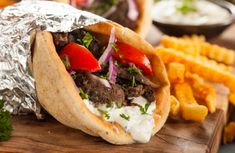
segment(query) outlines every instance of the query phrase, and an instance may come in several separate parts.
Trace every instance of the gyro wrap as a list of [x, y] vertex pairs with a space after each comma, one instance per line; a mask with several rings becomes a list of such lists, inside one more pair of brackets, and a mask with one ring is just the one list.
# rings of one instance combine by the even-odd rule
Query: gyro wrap
[[41, 107], [37, 101], [37, 97], [35, 91], [34, 79], [31, 70], [31, 45], [34, 40], [35, 34], [36, 31], [65, 32], [71, 31], [75, 29], [90, 25], [98, 22], [105, 21], [105, 19], [90, 13], [78, 10], [68, 5], [46, 1], [26, 1], [26, 0], [0, 10], [0, 46], [1, 50], [0, 59], [0, 98], [6, 100], [5, 109], [9, 111], [13, 114], [26, 114], [30, 112], [34, 112], [38, 118], [42, 118]]

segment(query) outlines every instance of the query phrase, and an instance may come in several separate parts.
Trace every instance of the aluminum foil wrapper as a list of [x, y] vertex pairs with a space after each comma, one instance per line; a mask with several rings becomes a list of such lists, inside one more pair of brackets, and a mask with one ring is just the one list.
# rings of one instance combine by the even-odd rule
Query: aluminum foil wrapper
[[93, 14], [73, 8], [73, 7], [65, 4], [47, 1], [26, 0], [11, 6], [7, 7], [0, 11], [0, 99], [4, 99], [6, 101], [4, 107], [8, 111], [15, 115], [19, 115], [31, 113], [35, 113], [38, 119], [42, 118], [41, 107], [37, 100], [35, 89], [35, 84], [33, 76], [31, 72], [31, 43], [37, 31], [63, 32], [67, 32], [99, 22], [105, 21], [105, 19]]

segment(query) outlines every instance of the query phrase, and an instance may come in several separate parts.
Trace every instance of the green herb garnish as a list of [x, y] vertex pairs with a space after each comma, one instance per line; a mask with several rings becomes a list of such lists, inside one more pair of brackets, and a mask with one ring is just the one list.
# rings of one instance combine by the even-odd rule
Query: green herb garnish
[[83, 37], [82, 41], [83, 45], [87, 48], [89, 48], [90, 45], [93, 40], [93, 37], [92, 36], [88, 31], [84, 37]]
[[68, 56], [64, 56], [60, 57], [63, 63], [67, 70], [68, 69], [69, 69], [71, 65], [70, 66], [70, 62]]
[[116, 106], [118, 109], [122, 107], [122, 103], [118, 102], [117, 101]]
[[194, 4], [195, 0], [181, 0], [182, 2], [182, 4], [178, 6], [176, 6], [176, 10], [181, 13], [184, 14], [186, 14], [192, 12], [196, 12], [197, 10]]
[[140, 106], [140, 110], [142, 115], [147, 114], [147, 111], [150, 105], [149, 103], [146, 103], [144, 107]]
[[111, 46], [115, 52], [118, 52], [119, 49], [117, 47], [115, 43], [112, 43]]
[[93, 37], [88, 31], [82, 39], [77, 39], [77, 43], [78, 42], [82, 45], [83, 45], [87, 48], [89, 48], [90, 45], [93, 40]]
[[129, 73], [136, 74], [140, 74], [140, 70], [135, 66], [134, 65], [130, 66], [127, 70]]
[[134, 87], [137, 85], [136, 82], [135, 77], [133, 75], [132, 80], [131, 86]]
[[113, 106], [113, 104], [111, 103], [107, 103], [106, 106], [108, 108], [112, 108]]
[[118, 4], [119, 0], [100, 0], [102, 1], [94, 2], [94, 3], [91, 8], [93, 10], [94, 10], [95, 13], [102, 16], [103, 15], [113, 6]]
[[161, 0], [154, 0], [154, 3], [156, 3], [160, 1]]
[[73, 72], [70, 73], [70, 74], [74, 81], [75, 80], [76, 80], [78, 76], [78, 74], [77, 73], [73, 71]]
[[81, 98], [84, 99], [89, 99], [89, 98], [88, 94], [85, 93], [82, 88], [79, 88]]
[[3, 100], [0, 100], [0, 141], [5, 141], [9, 139], [11, 134], [12, 128], [13, 130], [12, 126], [10, 118], [11, 118], [10, 113], [7, 111], [5, 111], [3, 110], [4, 102]]
[[103, 79], [108, 80], [109, 75], [109, 71], [107, 74], [99, 74], [98, 76]]
[[107, 119], [111, 118], [110, 117], [110, 116], [107, 111], [99, 109], [97, 110]]
[[115, 60], [114, 63], [117, 67], [120, 67], [120, 63], [119, 65], [118, 61]]
[[129, 121], [130, 117], [129, 115], [121, 114], [120, 113], [120, 117], [121, 117]]

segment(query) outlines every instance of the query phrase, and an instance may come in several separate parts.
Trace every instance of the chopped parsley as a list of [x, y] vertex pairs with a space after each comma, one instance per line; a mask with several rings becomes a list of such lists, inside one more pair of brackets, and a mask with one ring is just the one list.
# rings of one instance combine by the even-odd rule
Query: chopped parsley
[[3, 110], [4, 102], [3, 100], [0, 100], [0, 141], [5, 141], [9, 139], [11, 134], [12, 128], [11, 119], [10, 121], [11, 116], [10, 118], [10, 113], [7, 111], [5, 111]]
[[134, 87], [137, 85], [136, 82], [134, 75], [132, 78], [131, 86]]
[[111, 46], [115, 52], [118, 52], [119, 49], [117, 47], [115, 43], [112, 43]]
[[69, 69], [71, 65], [70, 66], [70, 62], [68, 56], [64, 56], [60, 57], [63, 63], [67, 70], [68, 69]]
[[82, 41], [81, 39], [77, 39], [78, 42], [83, 45], [87, 48], [89, 48], [90, 45], [93, 40], [93, 37], [88, 31], [83, 38], [82, 37]]
[[83, 37], [82, 41], [84, 45], [85, 45], [88, 49], [90, 45], [93, 40], [93, 37], [92, 36], [88, 31], [84, 37]]
[[115, 60], [114, 62], [115, 66], [120, 67], [120, 63], [119, 65], [118, 61]]
[[97, 110], [107, 119], [111, 118], [110, 117], [110, 116], [107, 111], [99, 109]]
[[154, 3], [156, 3], [160, 1], [161, 0], [154, 0]]
[[82, 88], [79, 88], [81, 98], [84, 99], [89, 99], [89, 98], [88, 94], [85, 93]]
[[104, 14], [113, 6], [118, 4], [119, 0], [103, 0], [96, 2], [97, 1], [93, 2], [95, 3], [93, 4], [91, 9], [95, 11], [95, 13], [102, 16]]
[[106, 106], [108, 108], [112, 108], [113, 106], [113, 104], [111, 103], [107, 103]]
[[109, 75], [109, 71], [107, 74], [99, 74], [98, 76], [103, 79], [108, 80]]
[[140, 74], [141, 73], [140, 70], [135, 66], [133, 65], [131, 66], [126, 70], [130, 73], [135, 74]]
[[147, 114], [147, 111], [150, 105], [149, 103], [146, 103], [144, 107], [140, 106], [140, 110], [142, 115]]
[[129, 115], [121, 114], [120, 113], [120, 117], [121, 117], [127, 120], [128, 122], [130, 120], [130, 116]]
[[116, 106], [118, 109], [122, 107], [122, 103], [118, 103], [117, 101]]
[[188, 13], [197, 11], [197, 10], [194, 4], [195, 0], [181, 0], [182, 2], [182, 4], [178, 6], [176, 6], [176, 10], [181, 13], [183, 14], [187, 14]]
[[78, 76], [76, 72], [74, 71], [73, 70], [70, 74], [73, 79], [76, 80]]

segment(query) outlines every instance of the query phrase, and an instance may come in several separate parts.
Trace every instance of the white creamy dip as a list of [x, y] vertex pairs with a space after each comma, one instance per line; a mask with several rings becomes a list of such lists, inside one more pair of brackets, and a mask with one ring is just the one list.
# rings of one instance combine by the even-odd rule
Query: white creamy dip
[[[145, 143], [149, 141], [151, 137], [153, 129], [155, 124], [154, 125], [153, 111], [155, 110], [156, 106], [156, 105], [155, 101], [151, 103], [146, 111], [146, 114], [143, 114], [143, 109], [141, 112], [140, 107], [145, 108], [146, 104], [147, 104], [147, 100], [141, 96], [140, 97], [134, 98], [131, 102], [140, 106], [124, 106], [120, 108], [119, 108], [113, 103], [112, 107], [105, 105], [107, 104], [98, 105], [100, 106], [96, 107], [88, 100], [83, 100], [87, 107], [90, 111], [98, 116], [99, 116], [106, 120], [106, 121], [119, 123], [126, 131], [127, 132], [131, 134], [132, 138], [136, 141], [141, 143]], [[101, 111], [105, 112], [105, 114], [101, 112]]]
[[229, 22], [231, 15], [228, 10], [225, 9], [213, 3], [206, 0], [195, 0], [194, 7], [196, 11], [189, 12], [184, 14], [185, 13], [182, 13], [177, 10], [177, 6], [181, 6], [182, 2], [181, 0], [163, 0], [155, 4], [152, 12], [152, 16], [154, 20], [164, 23], [174, 24], [191, 25], [205, 25], [216, 24], [225, 23]]

